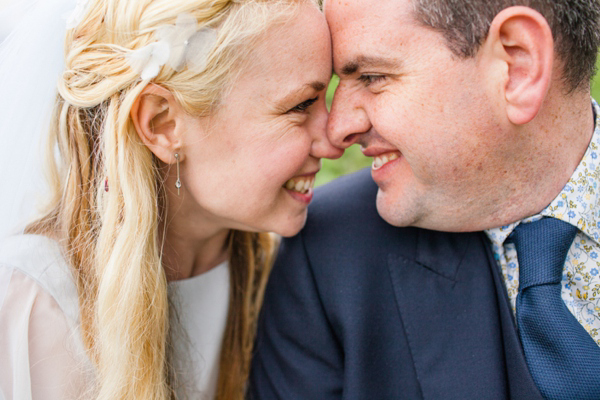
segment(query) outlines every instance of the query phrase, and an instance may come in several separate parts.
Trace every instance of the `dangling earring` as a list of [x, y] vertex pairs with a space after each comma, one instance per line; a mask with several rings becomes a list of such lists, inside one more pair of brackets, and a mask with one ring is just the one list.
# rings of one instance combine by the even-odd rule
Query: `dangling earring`
[[180, 195], [180, 189], [182, 186], [180, 178], [180, 176], [179, 161], [180, 157], [178, 153], [175, 153], [176, 162], [177, 172], [177, 179], [175, 185], [176, 189], [177, 187], [178, 195]]

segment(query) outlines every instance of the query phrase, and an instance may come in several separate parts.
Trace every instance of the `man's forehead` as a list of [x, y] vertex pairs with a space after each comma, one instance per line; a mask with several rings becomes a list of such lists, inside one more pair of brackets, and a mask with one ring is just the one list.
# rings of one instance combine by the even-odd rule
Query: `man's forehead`
[[384, 41], [391, 36], [395, 36], [401, 30], [415, 27], [415, 20], [409, 0], [327, 0], [325, 15], [330, 28], [334, 46], [344, 47], [349, 46], [354, 47], [357, 42], [370, 46], [375, 45], [379, 42]]
[[[398, 57], [392, 55], [403, 47], [403, 43], [406, 36], [399, 32], [410, 26], [414, 26], [411, 12], [399, 9], [407, 5], [407, 1], [403, 0], [327, 0], [326, 7], [326, 15], [331, 31], [333, 43], [334, 68], [337, 73], [344, 75], [350, 75], [362, 67], [377, 66], [395, 69], [399, 68]], [[412, 21], [408, 20], [408, 12]]]
[[325, 0], [324, 7], [326, 17], [334, 17], [336, 23], [341, 21], [350, 22], [354, 20], [360, 20], [368, 23], [370, 19], [380, 20], [385, 19], [391, 20], [398, 17], [411, 15], [412, 6], [410, 0]]

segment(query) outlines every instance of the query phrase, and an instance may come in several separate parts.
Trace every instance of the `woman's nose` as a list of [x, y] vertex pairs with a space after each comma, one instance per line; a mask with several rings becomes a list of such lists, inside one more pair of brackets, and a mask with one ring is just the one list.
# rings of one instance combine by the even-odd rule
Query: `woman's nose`
[[318, 119], [312, 128], [313, 130], [313, 139], [311, 147], [311, 155], [316, 158], [323, 158], [336, 159], [342, 156], [344, 152], [344, 148], [337, 147], [328, 139], [327, 132], [327, 128], [329, 113], [328, 114], [324, 101], [321, 106], [320, 115]]

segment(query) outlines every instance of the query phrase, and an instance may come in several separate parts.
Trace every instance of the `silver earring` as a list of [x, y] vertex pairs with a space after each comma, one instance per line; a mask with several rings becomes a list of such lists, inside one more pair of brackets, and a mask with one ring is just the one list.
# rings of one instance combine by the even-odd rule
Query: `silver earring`
[[179, 163], [180, 157], [178, 153], [175, 153], [176, 162], [177, 172], [177, 179], [175, 185], [176, 189], [177, 187], [178, 195], [180, 195], [180, 189], [182, 186], [180, 178], [180, 174]]

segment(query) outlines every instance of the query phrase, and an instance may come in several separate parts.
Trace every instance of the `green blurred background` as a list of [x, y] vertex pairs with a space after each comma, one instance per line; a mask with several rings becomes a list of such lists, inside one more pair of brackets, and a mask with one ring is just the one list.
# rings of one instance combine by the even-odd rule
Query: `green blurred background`
[[[353, 172], [364, 167], [371, 166], [372, 158], [366, 157], [362, 154], [358, 145], [354, 145], [347, 149], [342, 157], [336, 160], [324, 159], [322, 161], [322, 168], [316, 177], [315, 186], [319, 186], [328, 182], [342, 175]], [[329, 85], [326, 96], [326, 100], [328, 108], [330, 107], [339, 79], [336, 74], [334, 75]]]
[[[345, 151], [344, 155], [339, 159], [335, 160], [323, 159], [322, 164], [322, 170], [317, 174], [316, 181], [316, 186], [324, 184], [342, 175], [353, 172], [366, 166], [370, 166], [372, 159], [363, 156], [358, 145], [354, 145]], [[600, 74], [597, 73], [592, 83], [592, 96], [600, 101]], [[327, 92], [327, 104], [330, 105], [338, 82], [337, 76], [333, 76]], [[600, 69], [600, 57], [596, 67]]]

